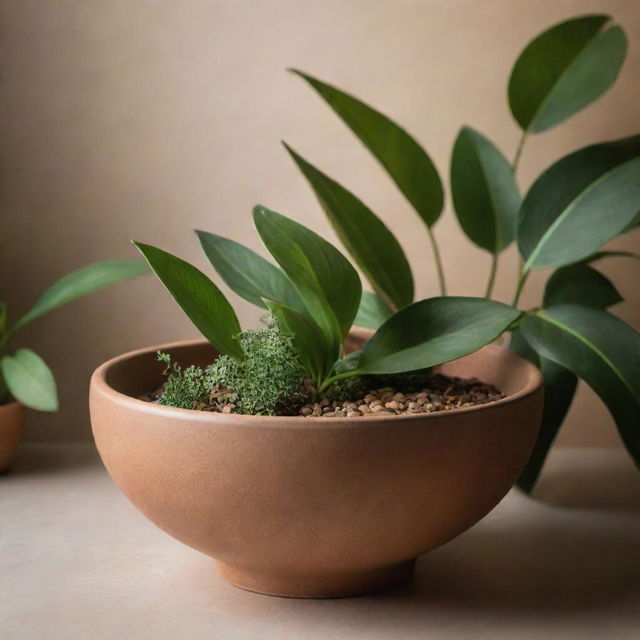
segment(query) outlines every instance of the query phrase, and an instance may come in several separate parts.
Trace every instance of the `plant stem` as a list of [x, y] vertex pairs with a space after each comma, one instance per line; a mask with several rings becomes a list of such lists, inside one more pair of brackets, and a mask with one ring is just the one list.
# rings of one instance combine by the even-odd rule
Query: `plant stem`
[[442, 296], [446, 296], [446, 286], [442, 261], [438, 245], [434, 234], [431, 228], [427, 224], [427, 230], [431, 245], [436, 266], [437, 274], [439, 283], [440, 293]]
[[512, 302], [512, 306], [516, 306], [520, 298], [523, 289], [530, 272], [527, 270], [522, 270], [520, 273], [517, 288]]
[[518, 143], [515, 154], [512, 164], [512, 169], [515, 175], [517, 172], [518, 168], [523, 149], [528, 135], [526, 131], [522, 133], [522, 134]]
[[[518, 169], [520, 160], [527, 137], [527, 133], [525, 130], [521, 136], [517, 146], [514, 158], [512, 164], [512, 169], [515, 177]], [[519, 296], [524, 282], [520, 283], [520, 278], [522, 278], [523, 274], [522, 275], [523, 261], [518, 249], [517, 259], [518, 279], [518, 288], [515, 295], [516, 303]]]
[[485, 295], [485, 299], [490, 299], [493, 289], [495, 281], [497, 269], [498, 261], [498, 254], [494, 253], [492, 256], [491, 265], [487, 287]]
[[353, 370], [354, 371], [347, 371], [340, 374], [337, 374], [325, 379], [318, 387], [318, 395], [322, 392], [333, 383], [339, 380], [354, 376], [355, 375], [359, 375], [357, 371]]

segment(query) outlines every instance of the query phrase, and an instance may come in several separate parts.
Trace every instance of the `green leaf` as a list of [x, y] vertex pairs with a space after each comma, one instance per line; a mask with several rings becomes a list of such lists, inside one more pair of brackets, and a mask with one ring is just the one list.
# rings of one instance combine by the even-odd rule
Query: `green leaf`
[[20, 349], [13, 354], [4, 355], [0, 361], [0, 368], [6, 384], [13, 397], [26, 406], [39, 411], [54, 412], [58, 410], [58, 398], [55, 380], [51, 371], [43, 359], [30, 349]]
[[544, 295], [543, 306], [547, 307], [559, 304], [578, 304], [603, 309], [624, 300], [611, 281], [598, 271], [583, 263], [578, 263], [558, 269], [553, 273], [547, 282]]
[[400, 308], [412, 302], [414, 291], [413, 279], [408, 261], [396, 238], [381, 220], [361, 201], [354, 195], [332, 179], [317, 169], [285, 144], [286, 148], [301, 171], [308, 181], [342, 242], [378, 294], [394, 307]]
[[209, 278], [191, 264], [156, 247], [142, 243], [134, 242], [136, 246], [148, 262], [150, 266], [178, 304], [202, 334], [220, 353], [228, 355], [240, 360], [244, 360], [244, 352], [238, 339], [241, 329], [235, 312], [223, 294]]
[[515, 119], [524, 131], [540, 132], [559, 124], [597, 99], [615, 82], [626, 55], [627, 41], [623, 30], [617, 26], [605, 27], [611, 18], [605, 15], [587, 15], [560, 23], [542, 33], [529, 43], [517, 60], [511, 73], [508, 92], [510, 108]]
[[48, 289], [39, 299], [31, 310], [16, 322], [13, 331], [24, 326], [28, 323], [57, 308], [75, 299], [113, 284], [148, 272], [146, 265], [140, 261], [122, 260], [107, 260], [83, 267], [64, 276]]
[[525, 339], [517, 328], [511, 335], [510, 348], [523, 357], [527, 358], [541, 370], [544, 382], [544, 409], [539, 434], [529, 459], [517, 482], [518, 486], [525, 492], [530, 493], [535, 485], [549, 451], [571, 405], [577, 385], [577, 377], [564, 367], [546, 358], [540, 357]]
[[626, 233], [635, 229], [639, 227], [640, 225], [640, 211], [635, 218], [628, 224], [622, 232], [622, 233]]
[[393, 313], [386, 303], [377, 294], [363, 290], [360, 305], [354, 323], [357, 326], [375, 330], [379, 328]]
[[437, 365], [466, 355], [481, 348], [502, 334], [521, 314], [519, 310], [501, 303], [480, 298], [462, 297], [437, 297], [417, 302], [397, 312], [380, 327], [363, 350], [358, 369], [359, 373], [381, 374], [400, 373]]
[[451, 188], [455, 211], [461, 226], [470, 240], [480, 247], [492, 253], [499, 253], [511, 243], [515, 234], [520, 198], [513, 171], [509, 163], [502, 154], [488, 139], [478, 132], [465, 126], [459, 133], [454, 146], [451, 162]]
[[296, 310], [302, 312], [305, 308], [293, 285], [282, 270], [251, 250], [232, 240], [203, 231], [196, 231], [206, 256], [226, 284], [237, 294], [246, 300], [262, 308], [266, 308], [263, 298], [279, 302]]
[[602, 310], [574, 305], [559, 305], [525, 317], [520, 324], [524, 337], [540, 355], [561, 365], [586, 381], [599, 396], [612, 414], [625, 445], [639, 465], [640, 458], [640, 334], [616, 317]]
[[526, 261], [526, 270], [568, 265], [591, 255], [605, 243], [619, 234], [635, 216], [640, 207], [640, 135], [622, 140], [583, 148], [561, 159], [544, 172], [532, 185], [521, 206], [518, 233], [519, 250]]
[[444, 193], [438, 173], [431, 159], [419, 144], [403, 129], [384, 115], [355, 98], [298, 70], [291, 70], [310, 84], [363, 143], [382, 165], [427, 226], [431, 227], [441, 215], [444, 199]]
[[300, 356], [315, 382], [319, 384], [329, 373], [335, 361], [335, 354], [328, 344], [319, 326], [310, 318], [294, 310], [276, 302], [265, 299], [265, 303], [277, 321], [280, 332], [291, 336]]
[[349, 353], [343, 358], [339, 360], [335, 363], [334, 368], [336, 374], [340, 374], [357, 370], [362, 349], [358, 349]]
[[625, 257], [640, 260], [640, 255], [632, 252], [622, 251], [599, 251], [586, 258], [581, 262], [587, 264], [598, 261], [605, 258], [612, 257]]
[[343, 339], [350, 328], [357, 311], [361, 295], [361, 284], [356, 271], [342, 254], [324, 239], [302, 225], [282, 215], [258, 205], [254, 210], [254, 222], [258, 232], [266, 247], [285, 272], [297, 290], [307, 309], [308, 314], [320, 327], [335, 353], [339, 353]]

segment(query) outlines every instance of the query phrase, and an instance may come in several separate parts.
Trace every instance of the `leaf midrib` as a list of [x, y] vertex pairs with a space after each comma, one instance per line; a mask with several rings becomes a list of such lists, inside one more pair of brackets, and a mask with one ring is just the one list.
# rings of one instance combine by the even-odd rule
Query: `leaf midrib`
[[590, 349], [602, 359], [616, 375], [623, 384], [629, 391], [636, 401], [640, 402], [637, 392], [628, 384], [625, 377], [606, 354], [599, 348], [584, 336], [562, 322], [547, 315], [543, 312], [539, 312], [537, 316], [568, 333]]
[[524, 266], [524, 270], [528, 271], [532, 269], [533, 265], [543, 249], [558, 228], [588, 195], [604, 182], [615, 172], [621, 167], [636, 159], [632, 159], [618, 164], [603, 174], [579, 193], [565, 208], [562, 212], [551, 224], [540, 238], [534, 249], [531, 253]]
[[586, 42], [584, 47], [580, 51], [565, 68], [558, 77], [551, 89], [541, 103], [530, 123], [526, 130], [529, 133], [535, 133], [533, 126], [541, 113], [543, 113], [544, 109], [551, 99], [557, 93], [557, 88], [561, 85], [564, 78], [577, 62], [588, 50], [593, 41], [605, 32], [605, 27], [607, 27], [607, 32], [611, 27], [611, 18], [603, 22], [599, 30]]
[[[446, 331], [427, 341], [410, 346], [386, 355], [376, 361], [377, 362], [383, 362], [389, 358], [395, 358], [416, 348], [433, 343], [433, 341], [448, 337], [452, 335], [459, 334], [461, 330], [453, 328]], [[495, 336], [500, 335], [504, 330], [504, 329]], [[366, 352], [366, 346], [363, 352], [364, 356]], [[430, 366], [436, 366], [435, 364]], [[367, 371], [365, 369], [361, 371]]]
[[493, 192], [488, 179], [488, 175], [486, 171], [483, 163], [481, 160], [481, 155], [478, 147], [476, 143], [476, 136], [474, 131], [472, 142], [480, 168], [489, 196], [492, 211], [491, 211], [494, 223], [494, 250], [490, 253], [497, 254], [500, 252], [498, 248], [500, 244], [501, 236], [501, 231], [497, 213], [496, 204]]

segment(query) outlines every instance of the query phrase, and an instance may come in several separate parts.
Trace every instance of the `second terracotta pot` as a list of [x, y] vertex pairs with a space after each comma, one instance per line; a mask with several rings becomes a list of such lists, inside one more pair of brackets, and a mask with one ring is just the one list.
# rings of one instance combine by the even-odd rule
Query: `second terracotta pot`
[[24, 406], [16, 401], [4, 405], [0, 405], [0, 472], [6, 471], [13, 459], [22, 436], [24, 417]]
[[201, 341], [148, 348], [118, 357], [99, 367], [91, 381], [91, 418], [96, 444], [109, 473], [127, 497], [155, 524], [182, 542], [217, 559], [222, 576], [237, 586], [269, 594], [299, 597], [337, 597], [371, 592], [398, 584], [410, 577], [416, 557], [455, 537], [488, 513], [505, 495], [521, 472], [536, 438], [542, 407], [541, 375], [533, 365], [508, 350], [493, 345], [439, 368], [445, 374], [479, 378], [500, 388], [508, 397], [490, 404], [440, 413], [347, 419], [231, 415], [171, 408], [136, 399], [161, 383], [161, 368], [154, 357], [158, 349], [170, 353], [175, 362], [204, 365], [217, 357], [211, 346]]

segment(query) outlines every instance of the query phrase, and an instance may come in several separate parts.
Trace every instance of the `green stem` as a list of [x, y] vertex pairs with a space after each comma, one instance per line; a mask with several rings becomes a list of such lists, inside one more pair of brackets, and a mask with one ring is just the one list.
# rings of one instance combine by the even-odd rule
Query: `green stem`
[[498, 261], [498, 254], [494, 253], [492, 256], [491, 266], [490, 271], [489, 278], [485, 295], [485, 299], [490, 299], [493, 289], [495, 281], [497, 269]]
[[[514, 158], [512, 164], [512, 168], [515, 178], [519, 165], [519, 164], [528, 133], [524, 131], [521, 136], [517, 146]], [[517, 265], [518, 273], [518, 278], [521, 278], [523, 265], [523, 260], [518, 251]], [[518, 279], [518, 286], [520, 288], [516, 293], [516, 297], [518, 299], [521, 288], [520, 281]]]
[[522, 153], [527, 137], [527, 133], [525, 130], [522, 134], [518, 143], [515, 154], [514, 159], [512, 163], [512, 169], [515, 175], [517, 171]]
[[438, 280], [439, 282], [440, 293], [442, 296], [446, 296], [446, 286], [442, 261], [438, 245], [434, 234], [431, 228], [427, 224], [427, 230], [433, 253], [436, 266]]
[[530, 272], [523, 269], [520, 273], [516, 290], [512, 303], [512, 306], [516, 306], [518, 303], [525, 284]]
[[354, 376], [360, 373], [354, 370], [352, 371], [347, 371], [340, 374], [337, 374], [326, 379], [319, 385], [318, 389], [318, 393], [322, 392], [326, 389], [333, 383], [339, 380]]

